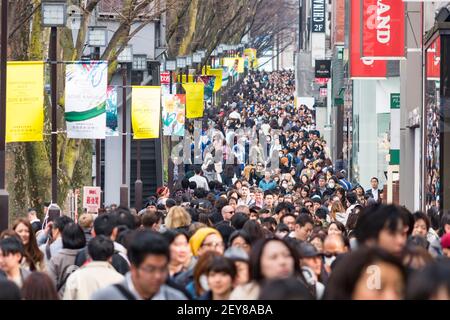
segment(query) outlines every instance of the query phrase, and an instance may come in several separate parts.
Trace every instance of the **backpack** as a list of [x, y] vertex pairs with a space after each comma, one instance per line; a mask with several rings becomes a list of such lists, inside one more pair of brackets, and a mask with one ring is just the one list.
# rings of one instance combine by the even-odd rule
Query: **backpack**
[[63, 270], [61, 274], [61, 277], [57, 285], [57, 290], [59, 293], [61, 289], [63, 289], [68, 278], [73, 272], [77, 271], [80, 267], [76, 265], [67, 265]]

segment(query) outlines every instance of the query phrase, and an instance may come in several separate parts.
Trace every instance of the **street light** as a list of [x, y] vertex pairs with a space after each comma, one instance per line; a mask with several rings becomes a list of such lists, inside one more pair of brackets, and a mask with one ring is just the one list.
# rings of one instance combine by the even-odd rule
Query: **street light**
[[[136, 140], [136, 169], [137, 171], [135, 185], [135, 206], [136, 210], [140, 211], [142, 207], [143, 189], [143, 183], [141, 179], [141, 145], [140, 140]], [[148, 70], [147, 59], [147, 55], [143, 54], [133, 55], [133, 59], [132, 68], [133, 71], [143, 71]]]
[[118, 56], [117, 61], [121, 65], [122, 77], [123, 82], [122, 85], [122, 184], [120, 187], [120, 206], [124, 207], [128, 207], [128, 199], [129, 195], [128, 186], [126, 182], [126, 162], [127, 140], [127, 117], [126, 113], [127, 99], [127, 80], [128, 64], [133, 62], [132, 46], [126, 46], [123, 50]]
[[66, 1], [58, 0], [43, 0], [41, 5], [42, 15], [42, 27], [62, 27], [66, 25], [67, 17], [66, 10], [67, 12], [67, 5]]
[[[88, 46], [94, 50], [93, 54], [91, 58], [93, 60], [100, 60], [100, 47], [106, 47], [107, 43], [107, 28], [103, 26], [90, 26], [88, 29], [88, 40], [87, 42]], [[96, 169], [96, 186], [101, 188], [101, 139], [95, 139]], [[103, 201], [100, 202], [103, 203]]]
[[49, 58], [51, 66], [51, 99], [52, 107], [51, 128], [52, 126], [51, 135], [51, 161], [52, 169], [51, 167], [52, 175], [52, 202], [57, 204], [57, 189], [58, 185], [57, 176], [57, 27], [65, 26], [67, 18], [66, 9], [67, 11], [67, 6], [66, 1], [43, 0], [41, 5], [42, 15], [42, 27], [51, 27], [49, 50]]
[[[187, 65], [186, 61], [186, 57], [177, 57], [176, 59], [176, 63], [177, 67], [180, 71], [186, 67]], [[182, 72], [179, 72], [179, 83], [182, 83]]]
[[6, 122], [6, 100], [7, 102], [6, 93], [7, 71], [7, 53], [8, 31], [8, 0], [2, 0], [1, 9], [1, 31], [0, 68], [1, 69], [0, 76], [0, 128], [0, 231], [8, 229], [9, 217], [9, 195], [5, 186], [5, 151], [6, 143], [5, 138], [6, 130], [5, 132]]

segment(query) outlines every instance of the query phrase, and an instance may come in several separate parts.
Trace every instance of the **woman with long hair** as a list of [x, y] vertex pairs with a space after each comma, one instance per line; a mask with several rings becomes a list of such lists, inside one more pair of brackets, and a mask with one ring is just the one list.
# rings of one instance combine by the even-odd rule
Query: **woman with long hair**
[[44, 256], [37, 244], [37, 241], [31, 225], [27, 219], [23, 218], [18, 218], [14, 223], [12, 229], [19, 235], [23, 245], [25, 249], [25, 256], [22, 262], [22, 267], [31, 271], [45, 271]]

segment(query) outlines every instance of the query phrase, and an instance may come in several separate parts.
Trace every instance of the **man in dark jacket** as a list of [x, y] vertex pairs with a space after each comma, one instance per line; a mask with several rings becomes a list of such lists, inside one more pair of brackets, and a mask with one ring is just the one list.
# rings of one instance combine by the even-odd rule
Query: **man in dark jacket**
[[[126, 255], [126, 249], [121, 245], [115, 241], [118, 232], [117, 217], [114, 213], [109, 213], [107, 214], [103, 214], [97, 217], [94, 222], [94, 236], [100, 235], [104, 235], [110, 238], [114, 241], [114, 249], [115, 251], [112, 257], [112, 264], [116, 271], [124, 275], [129, 271], [129, 264], [128, 259]], [[86, 247], [79, 252], [77, 256], [75, 261], [75, 265], [81, 266], [89, 259]]]

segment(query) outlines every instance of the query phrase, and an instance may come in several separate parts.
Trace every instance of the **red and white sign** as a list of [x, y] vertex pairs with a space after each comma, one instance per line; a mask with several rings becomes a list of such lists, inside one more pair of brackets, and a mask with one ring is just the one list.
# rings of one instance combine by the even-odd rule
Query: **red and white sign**
[[440, 38], [437, 38], [427, 50], [426, 53], [426, 74], [427, 80], [440, 80]]
[[317, 84], [324, 85], [328, 83], [329, 79], [330, 78], [315, 78], [315, 83]]
[[170, 72], [162, 72], [161, 75], [161, 85], [170, 85]]
[[327, 88], [320, 88], [320, 96], [322, 97], [326, 97], [327, 95]]
[[101, 188], [99, 187], [83, 187], [83, 207], [85, 210], [86, 208], [88, 213], [98, 213], [99, 207], [100, 209], [101, 197]]
[[369, 58], [376, 60], [396, 60], [405, 58], [405, 5], [403, 0], [360, 0], [363, 7], [363, 18], [361, 22], [362, 37], [361, 54], [362, 57]]
[[360, 0], [351, 0], [351, 14], [350, 29], [351, 33], [350, 38], [350, 77], [353, 79], [363, 78], [361, 79], [386, 78], [387, 65], [386, 61], [361, 58], [361, 52], [360, 48], [361, 44], [361, 36], [360, 32], [361, 18], [361, 4]]

